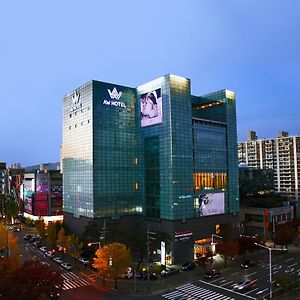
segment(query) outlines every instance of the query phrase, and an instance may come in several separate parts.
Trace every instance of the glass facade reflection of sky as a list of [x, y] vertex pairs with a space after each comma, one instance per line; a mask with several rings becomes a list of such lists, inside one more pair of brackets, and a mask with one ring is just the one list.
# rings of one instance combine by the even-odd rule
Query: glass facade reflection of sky
[[239, 209], [238, 200], [235, 99], [234, 93], [225, 90], [199, 97], [191, 95], [190, 80], [179, 76], [168, 75], [134, 88], [96, 81], [89, 82], [64, 97], [63, 102], [63, 143], [62, 147], [64, 211], [70, 213], [76, 217], [83, 216], [91, 218], [100, 217], [118, 218], [124, 215], [142, 215], [150, 219], [183, 220], [199, 216], [199, 207], [195, 207], [203, 193], [209, 193], [209, 199], [214, 199], [213, 193], [218, 193], [217, 201], [224, 201], [225, 213], [236, 213]]

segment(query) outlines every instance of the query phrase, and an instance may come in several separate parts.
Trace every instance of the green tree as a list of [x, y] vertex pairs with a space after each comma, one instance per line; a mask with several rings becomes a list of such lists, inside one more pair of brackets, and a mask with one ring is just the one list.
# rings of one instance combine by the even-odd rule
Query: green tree
[[46, 231], [47, 237], [47, 241], [51, 246], [55, 245], [55, 244], [57, 240], [57, 235], [56, 228], [54, 223], [48, 223], [48, 225]]
[[0, 255], [1, 253], [4, 257], [4, 254], [6, 254], [6, 257], [10, 257], [18, 264], [20, 260], [20, 251], [18, 243], [18, 238], [13, 235], [13, 233], [8, 230], [3, 222], [1, 222], [0, 225]]
[[94, 262], [93, 266], [97, 269], [100, 275], [104, 277], [107, 276], [115, 280], [115, 287], [117, 290], [117, 281], [118, 277], [126, 272], [127, 268], [131, 265], [132, 261], [132, 257], [129, 249], [127, 249], [126, 245], [119, 243], [115, 242], [115, 243], [108, 244], [104, 246], [97, 250], [95, 255]]

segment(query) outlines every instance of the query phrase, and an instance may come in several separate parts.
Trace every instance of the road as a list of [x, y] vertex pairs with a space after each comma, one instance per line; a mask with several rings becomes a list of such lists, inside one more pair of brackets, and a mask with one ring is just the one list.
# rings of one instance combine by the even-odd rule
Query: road
[[[110, 288], [101, 287], [101, 282], [94, 272], [86, 268], [78, 262], [74, 265], [74, 269], [70, 271], [66, 271], [52, 259], [45, 256], [42, 252], [27, 241], [24, 241], [23, 236], [28, 232], [28, 230], [13, 233], [18, 236], [21, 250], [22, 261], [30, 259], [36, 259], [42, 261], [56, 269], [60, 270], [64, 279], [63, 291], [61, 297], [62, 300], [76, 299], [102, 299], [106, 300], [115, 299], [163, 299], [174, 300], [178, 298], [193, 300], [225, 300], [260, 299], [269, 294], [269, 257], [267, 251], [261, 251], [259, 255], [255, 258], [255, 265], [247, 269], [242, 269], [237, 262], [231, 262], [230, 267], [222, 271], [221, 276], [212, 280], [208, 280], [204, 278], [202, 269], [198, 268], [194, 271], [182, 272], [178, 275], [174, 275], [169, 278], [160, 278], [155, 282], [134, 282], [134, 279], [126, 280], [119, 280], [119, 292], [115, 293], [111, 288], [113, 285], [106, 285]], [[298, 253], [292, 252], [272, 255], [272, 270], [273, 280], [278, 276], [290, 277], [289, 276], [300, 277], [300, 258]], [[241, 280], [247, 278], [256, 281], [251, 287], [241, 293], [233, 290], [233, 286]], [[135, 290], [141, 294], [130, 295], [125, 294], [126, 288], [132, 294]], [[275, 283], [273, 283], [273, 291], [277, 288]], [[151, 293], [150, 295], [145, 295], [144, 292]]]

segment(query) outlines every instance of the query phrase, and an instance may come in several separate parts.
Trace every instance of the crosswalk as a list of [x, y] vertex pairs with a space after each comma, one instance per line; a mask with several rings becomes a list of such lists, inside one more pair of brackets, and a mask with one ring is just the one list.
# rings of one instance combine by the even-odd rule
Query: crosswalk
[[195, 300], [234, 300], [234, 298], [229, 297], [213, 291], [203, 288], [197, 286], [193, 284], [190, 283], [176, 288], [176, 290], [172, 292], [162, 295], [162, 297], [163, 297], [170, 300], [182, 299]]
[[69, 273], [63, 273], [61, 274], [64, 280], [62, 290], [72, 289], [84, 286], [89, 285], [89, 282], [88, 282], [82, 278], [81, 278], [72, 272], [67, 272]]

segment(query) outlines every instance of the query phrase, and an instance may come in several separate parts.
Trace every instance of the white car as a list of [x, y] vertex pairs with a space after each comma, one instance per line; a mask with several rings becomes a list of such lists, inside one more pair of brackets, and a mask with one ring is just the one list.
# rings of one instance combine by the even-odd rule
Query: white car
[[64, 269], [69, 270], [73, 269], [72, 268], [70, 264], [71, 263], [61, 263], [61, 265]]
[[89, 264], [89, 259], [88, 258], [84, 258], [80, 257], [79, 260], [81, 262], [86, 265]]
[[45, 255], [50, 258], [54, 258], [55, 256], [55, 255], [52, 251], [49, 251], [45, 252]]
[[63, 263], [63, 261], [61, 257], [55, 257], [54, 260], [56, 263], [61, 264]]
[[48, 248], [44, 246], [42, 247], [40, 247], [39, 250], [43, 252], [47, 252], [48, 250]]

